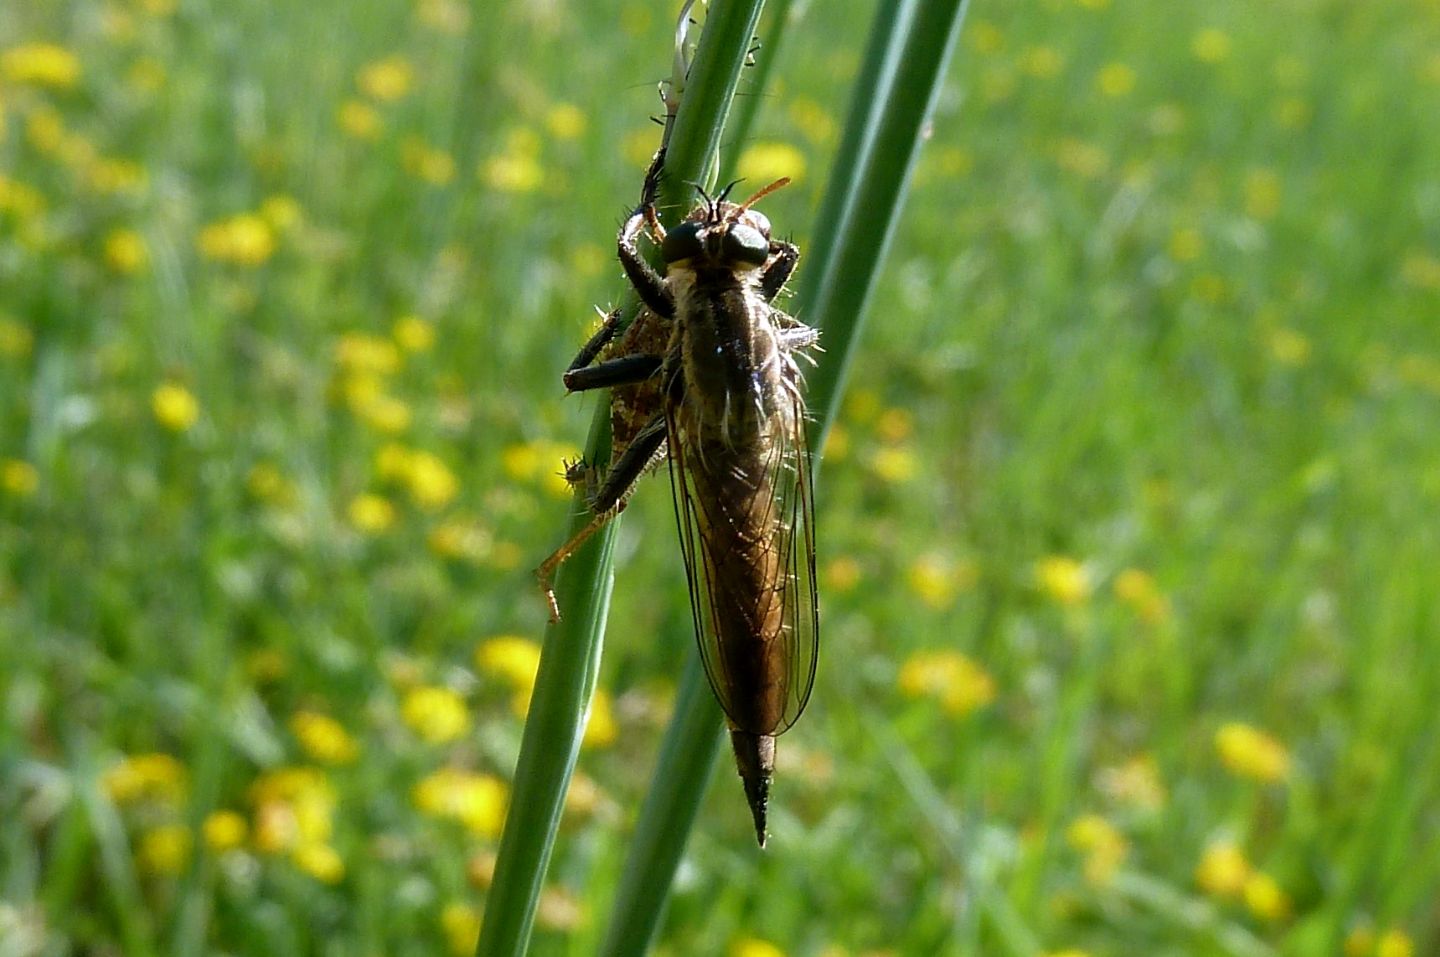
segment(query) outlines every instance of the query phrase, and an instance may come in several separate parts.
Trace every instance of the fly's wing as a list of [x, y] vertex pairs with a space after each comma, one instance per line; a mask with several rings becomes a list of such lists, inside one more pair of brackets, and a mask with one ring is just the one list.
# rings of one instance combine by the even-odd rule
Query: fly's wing
[[780, 400], [788, 406], [759, 455], [737, 455], [723, 442], [705, 443], [681, 429], [673, 403], [667, 413], [672, 487], [698, 645], [709, 682], [733, 727], [759, 734], [777, 734], [789, 728], [802, 713], [812, 690], [817, 660], [818, 628], [811, 465], [803, 407], [798, 391], [792, 389]]

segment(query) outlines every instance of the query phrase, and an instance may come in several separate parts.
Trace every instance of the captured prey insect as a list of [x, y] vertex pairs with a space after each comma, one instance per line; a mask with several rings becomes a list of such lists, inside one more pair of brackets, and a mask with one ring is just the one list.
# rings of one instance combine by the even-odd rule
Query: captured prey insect
[[[731, 740], [760, 843], [765, 845], [769, 784], [774, 771], [775, 738], [800, 716], [813, 686], [818, 634], [810, 464], [797, 353], [817, 344], [818, 333], [771, 305], [798, 263], [798, 248], [771, 238], [769, 221], [751, 205], [788, 181], [781, 180], [740, 204], [707, 197], [667, 235], [652, 212], [660, 155], [647, 178], [645, 199], [619, 233], [619, 257], [643, 304], [633, 324], [614, 342], [619, 316], [613, 312], [567, 371], [564, 382], [571, 391], [611, 386], [614, 441], [609, 469], [590, 499], [593, 521], [540, 567], [542, 582], [585, 539], [622, 509], [638, 478], [667, 455], [696, 632], [707, 676], [728, 718]], [[667, 266], [663, 279], [638, 255], [635, 241], [648, 224]], [[584, 467], [566, 472], [576, 482], [589, 479]]]

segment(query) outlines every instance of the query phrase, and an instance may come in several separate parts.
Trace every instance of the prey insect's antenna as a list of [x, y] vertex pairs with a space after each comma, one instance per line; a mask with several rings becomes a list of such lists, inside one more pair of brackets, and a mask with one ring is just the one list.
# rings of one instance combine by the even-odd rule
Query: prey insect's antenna
[[743, 213], [752, 207], [756, 202], [770, 194], [788, 185], [791, 181], [789, 177], [782, 177], [758, 191], [741, 204], [737, 213]]

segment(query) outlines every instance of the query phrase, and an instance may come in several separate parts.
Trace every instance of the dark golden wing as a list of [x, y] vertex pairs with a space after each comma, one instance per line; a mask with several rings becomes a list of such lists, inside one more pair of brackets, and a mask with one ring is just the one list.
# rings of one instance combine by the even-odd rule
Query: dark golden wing
[[764, 436], [753, 442], [723, 440], [686, 432], [674, 407], [668, 413], [671, 478], [680, 537], [700, 653], [709, 681], [733, 727], [759, 734], [777, 734], [789, 728], [804, 710], [813, 686], [817, 657], [818, 621], [810, 460], [802, 403], [797, 392], [782, 397], [783, 409], [771, 418]]

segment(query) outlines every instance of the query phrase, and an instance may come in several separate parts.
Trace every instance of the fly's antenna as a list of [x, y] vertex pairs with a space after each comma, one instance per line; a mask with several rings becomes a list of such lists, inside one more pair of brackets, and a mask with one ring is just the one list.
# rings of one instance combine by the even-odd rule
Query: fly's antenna
[[788, 177], [782, 177], [759, 190], [740, 205], [736, 213], [737, 216], [747, 211], [757, 202], [768, 195], [788, 185], [792, 180]]

